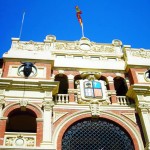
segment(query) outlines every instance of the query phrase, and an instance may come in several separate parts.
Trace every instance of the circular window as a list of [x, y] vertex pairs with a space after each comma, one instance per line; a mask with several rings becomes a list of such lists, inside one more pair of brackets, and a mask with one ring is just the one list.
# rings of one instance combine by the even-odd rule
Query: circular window
[[108, 120], [102, 119], [89, 119], [80, 120], [69, 127], [65, 133], [64, 133], [62, 141], [62, 150], [134, 150], [134, 147], [132, 141], [130, 137], [125, 130], [115, 123]]

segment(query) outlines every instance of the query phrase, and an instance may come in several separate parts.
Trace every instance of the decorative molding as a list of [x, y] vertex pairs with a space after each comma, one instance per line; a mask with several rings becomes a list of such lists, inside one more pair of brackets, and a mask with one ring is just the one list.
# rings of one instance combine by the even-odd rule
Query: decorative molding
[[78, 93], [78, 89], [68, 89], [68, 93], [70, 94], [74, 94]]
[[17, 43], [13, 43], [13, 48], [16, 50], [20, 50], [35, 51], [43, 51], [44, 49], [44, 43], [36, 42], [32, 41], [26, 42], [20, 42], [20, 41]]
[[92, 117], [98, 117], [100, 113], [99, 107], [99, 103], [97, 102], [95, 103], [91, 103], [90, 106]]
[[[76, 42], [56, 42], [55, 45], [55, 49], [58, 50], [72, 50], [87, 51], [99, 52], [104, 53], [113, 53], [115, 52], [114, 47], [115, 46], [109, 45], [96, 44], [93, 42], [88, 42], [87, 44], [87, 41], [84, 41], [85, 43], [78, 41], [74, 41]], [[83, 49], [82, 45], [84, 45], [82, 44], [89, 46], [88, 49]]]
[[74, 75], [70, 74], [68, 76], [68, 80], [73, 81], [74, 81]]
[[150, 51], [143, 49], [139, 49], [141, 50], [132, 50], [130, 51], [132, 56], [138, 57], [147, 58], [149, 59], [150, 57]]
[[45, 91], [45, 96], [48, 97], [52, 97], [52, 92]]
[[26, 99], [21, 99], [19, 102], [21, 107], [26, 107], [28, 103], [28, 100]]
[[135, 114], [133, 113], [122, 113], [122, 115], [129, 119], [130, 120], [132, 120], [135, 124], [136, 122]]
[[54, 106], [54, 102], [51, 100], [44, 100], [42, 103], [42, 104], [44, 108], [44, 110], [48, 111], [52, 110], [53, 106]]
[[69, 113], [68, 112], [64, 112], [54, 111], [53, 114], [53, 123], [54, 123], [59, 119], [65, 115]]
[[138, 111], [149, 113], [150, 111], [150, 105], [145, 103], [140, 103], [142, 104], [138, 104], [137, 108], [137, 112]]
[[119, 39], [114, 39], [112, 42], [113, 45], [117, 47], [121, 47], [122, 45], [122, 41], [118, 40]]
[[112, 82], [113, 84], [114, 81], [112, 76], [108, 76], [108, 78], [107, 76], [108, 82]]
[[0, 95], [4, 95], [5, 91], [5, 90], [0, 89]]
[[[4, 98], [0, 99], [0, 111], [4, 108], [5, 104], [5, 100], [3, 99]], [[1, 111], [0, 113], [0, 118], [1, 116]]]
[[13, 135], [9, 134], [11, 135], [7, 135], [5, 136], [5, 140], [4, 144], [5, 146], [16, 147], [14, 146], [21, 147], [19, 146], [24, 147], [35, 147], [36, 143], [36, 136], [27, 135], [19, 134], [18, 136], [16, 132], [16, 135]]

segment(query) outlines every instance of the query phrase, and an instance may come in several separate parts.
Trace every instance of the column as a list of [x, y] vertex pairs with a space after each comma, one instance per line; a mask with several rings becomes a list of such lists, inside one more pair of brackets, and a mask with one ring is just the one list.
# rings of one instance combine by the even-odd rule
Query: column
[[51, 145], [52, 139], [52, 109], [54, 105], [53, 101], [52, 100], [52, 94], [53, 93], [49, 92], [51, 96], [50, 98], [49, 96], [44, 99], [43, 104], [44, 113], [43, 114], [43, 140], [41, 144], [42, 147], [46, 147]]
[[146, 143], [146, 145], [145, 150], [150, 150], [150, 115], [149, 110], [150, 112], [150, 107], [147, 106], [149, 105], [143, 104], [139, 104], [138, 107], [137, 111], [138, 109], [138, 111], [142, 126], [142, 128], [143, 130]]
[[109, 76], [110, 77], [107, 77], [109, 85], [110, 92], [109, 90], [109, 92], [111, 96], [111, 103], [114, 104], [118, 103], [116, 95], [116, 91], [115, 90], [113, 77]]
[[74, 92], [74, 76], [72, 75], [68, 75], [69, 87], [68, 91], [69, 97], [69, 102], [74, 102], [75, 101]]

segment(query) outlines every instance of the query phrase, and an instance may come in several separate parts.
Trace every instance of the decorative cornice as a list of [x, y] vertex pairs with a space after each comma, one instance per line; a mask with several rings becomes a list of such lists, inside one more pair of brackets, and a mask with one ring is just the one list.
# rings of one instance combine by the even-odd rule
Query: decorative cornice
[[132, 84], [127, 93], [127, 96], [133, 99], [137, 99], [137, 96], [144, 95], [149, 95], [150, 93], [150, 84], [141, 84], [143, 85], [139, 84], [134, 84], [133, 86]]
[[24, 90], [28, 89], [26, 90], [37, 91], [52, 91], [54, 95], [55, 94], [58, 92], [58, 88], [59, 82], [55, 81], [43, 80], [39, 80], [23, 79], [12, 79], [4, 78], [0, 78], [0, 89], [19, 90]]

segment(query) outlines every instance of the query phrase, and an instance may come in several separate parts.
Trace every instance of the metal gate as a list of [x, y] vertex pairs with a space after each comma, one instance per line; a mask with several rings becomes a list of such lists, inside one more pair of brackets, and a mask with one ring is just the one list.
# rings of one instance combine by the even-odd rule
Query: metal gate
[[103, 119], [93, 119], [89, 118], [87, 119], [81, 120], [75, 123], [69, 127], [63, 136], [62, 143], [62, 150], [134, 150], [134, 147], [131, 139], [127, 133], [123, 128], [111, 121]]

